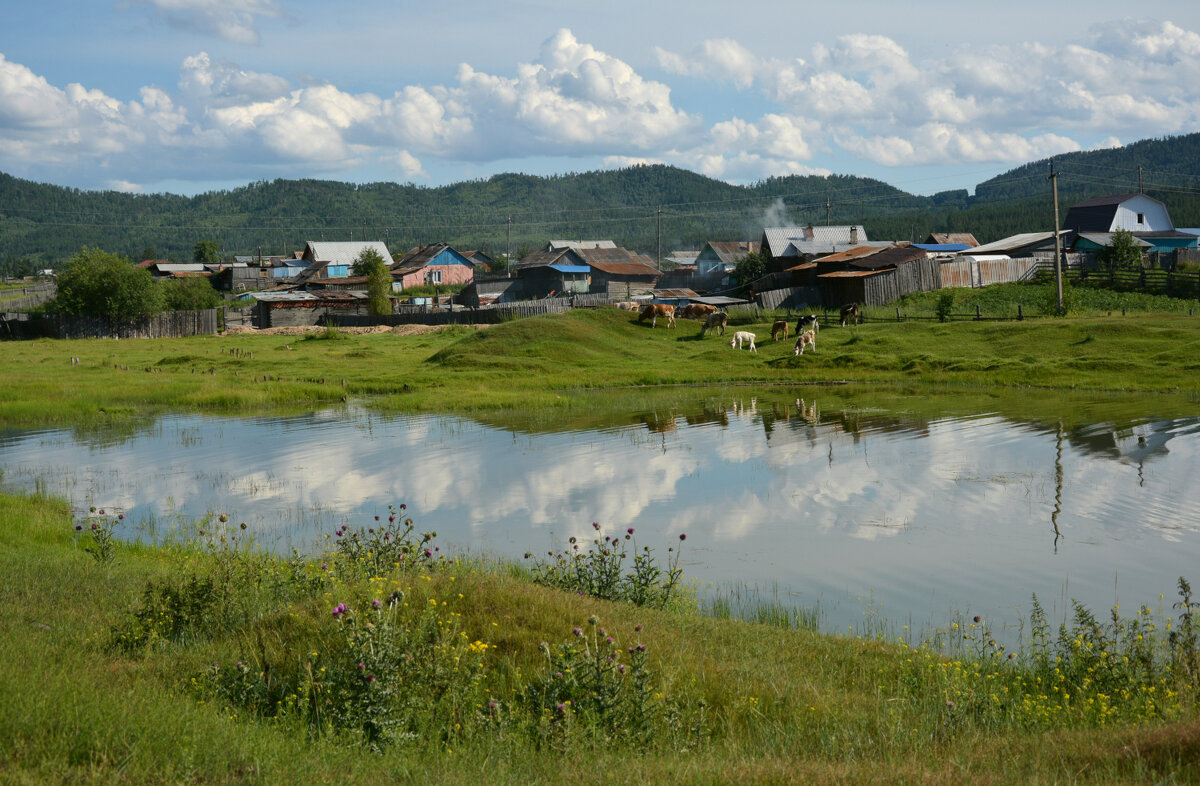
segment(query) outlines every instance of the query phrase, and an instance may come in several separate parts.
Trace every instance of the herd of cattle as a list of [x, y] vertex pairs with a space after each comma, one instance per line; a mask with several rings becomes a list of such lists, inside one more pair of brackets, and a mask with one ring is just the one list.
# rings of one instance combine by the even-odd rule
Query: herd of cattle
[[[711, 330], [724, 336], [728, 321], [728, 314], [711, 305], [699, 304], [689, 304], [678, 313], [681, 318], [703, 319], [700, 336], [704, 337]], [[668, 327], [675, 327], [676, 307], [668, 304], [648, 303], [640, 306], [632, 301], [617, 303], [620, 308], [639, 311], [637, 322], [651, 321], [651, 327], [656, 327], [658, 318], [666, 318]], [[815, 313], [798, 317], [795, 329], [796, 337], [793, 354], [798, 356], [803, 354], [806, 347], [816, 350], [815, 339], [820, 326]], [[730, 347], [736, 349], [746, 348], [757, 354], [755, 333], [745, 331], [736, 331], [730, 341]], [[840, 324], [843, 328], [849, 323], [858, 324], [862, 321], [859, 303], [849, 303], [840, 308]], [[771, 334], [774, 341], [789, 338], [789, 323], [785, 320], [777, 320], [772, 324]]]

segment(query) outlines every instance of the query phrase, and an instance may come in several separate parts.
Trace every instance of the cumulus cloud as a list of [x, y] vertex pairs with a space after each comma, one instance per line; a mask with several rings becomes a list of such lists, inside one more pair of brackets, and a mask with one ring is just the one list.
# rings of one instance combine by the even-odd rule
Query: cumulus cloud
[[273, 0], [129, 0], [127, 7], [144, 8], [152, 12], [160, 19], [175, 28], [204, 35], [213, 36], [238, 44], [257, 44], [261, 40], [254, 23], [257, 17], [278, 18], [281, 14]]
[[743, 89], [753, 86], [786, 110], [779, 114], [806, 117], [826, 130], [807, 137], [827, 139], [858, 156], [889, 166], [975, 162], [1020, 162], [1030, 158], [1081, 149], [1076, 137], [1119, 131], [1145, 136], [1194, 130], [1200, 117], [1200, 35], [1170, 23], [1123, 21], [1094, 26], [1080, 41], [1054, 46], [1039, 43], [963, 48], [946, 57], [921, 59], [887, 36], [851, 34], [814, 47], [807, 60], [760, 57], [724, 38], [703, 43], [684, 55], [659, 49], [658, 63], [671, 74], [731, 83]]

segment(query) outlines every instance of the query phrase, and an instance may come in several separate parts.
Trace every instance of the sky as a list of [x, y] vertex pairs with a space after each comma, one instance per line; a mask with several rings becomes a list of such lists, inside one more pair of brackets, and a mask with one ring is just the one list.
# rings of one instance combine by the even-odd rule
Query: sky
[[362, 0], [354, 5], [303, 0], [44, 0], [34, 3], [0, 0], [0, 172], [31, 180], [85, 189], [192, 194], [278, 178], [319, 178], [359, 183], [389, 181], [435, 186], [507, 172], [546, 175], [663, 162], [736, 184], [791, 174], [851, 174], [877, 178], [915, 194], [967, 188], [1019, 164], [1067, 152], [1117, 146], [1143, 139], [1200, 131], [1200, 4], [1192, 0], [990, 3], [850, 0], [840, 3], [694, 0], [688, 3], [441, 0]]

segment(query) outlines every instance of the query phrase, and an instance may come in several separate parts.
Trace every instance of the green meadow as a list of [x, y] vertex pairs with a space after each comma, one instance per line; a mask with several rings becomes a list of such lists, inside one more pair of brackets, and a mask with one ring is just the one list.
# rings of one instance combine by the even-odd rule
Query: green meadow
[[[213, 515], [153, 549], [127, 541], [121, 519], [99, 510], [79, 515], [52, 497], [0, 494], [0, 567], [4, 572], [0, 671], [0, 783], [471, 783], [486, 782], [655, 783], [1099, 783], [1200, 781], [1200, 631], [1188, 577], [1179, 580], [1178, 594], [1117, 610], [1079, 608], [1059, 626], [1030, 598], [1027, 633], [1013, 650], [994, 642], [988, 619], [955, 619], [918, 641], [882, 631], [834, 637], [812, 629], [812, 620], [765, 599], [700, 601], [675, 560], [693, 544], [682, 539], [664, 554], [638, 550], [635, 531], [577, 544], [577, 551], [518, 562], [447, 556], [395, 500], [394, 520], [355, 522], [306, 554], [272, 555], [255, 548], [253, 528]], [[1167, 308], [1089, 307], [1071, 317], [997, 321], [878, 320], [854, 327], [822, 326], [815, 351], [794, 357], [791, 341], [771, 341], [771, 316], [731, 326], [758, 334], [758, 353], [731, 350], [726, 337], [700, 337], [698, 323], [652, 328], [625, 311], [603, 309], [419, 334], [239, 335], [156, 341], [0, 342], [0, 423], [10, 427], [47, 426], [119, 430], [171, 410], [254, 416], [335, 407], [354, 401], [385, 411], [458, 413], [514, 429], [584, 428], [605, 423], [614, 409], [668, 414], [677, 402], [751, 385], [769, 405], [819, 395], [823, 411], [877, 408], [929, 414], [992, 411], [1033, 419], [1101, 419], [1136, 402], [1160, 416], [1194, 416], [1200, 407], [1200, 317], [1173, 301]], [[932, 301], [902, 304], [913, 318], [938, 308]], [[965, 291], [952, 310], [974, 310]]]

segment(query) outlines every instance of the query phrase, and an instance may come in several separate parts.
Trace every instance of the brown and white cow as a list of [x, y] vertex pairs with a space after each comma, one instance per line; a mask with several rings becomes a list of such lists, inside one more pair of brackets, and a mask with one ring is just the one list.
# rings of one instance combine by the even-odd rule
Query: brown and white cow
[[664, 316], [668, 321], [668, 327], [675, 327], [675, 306], [667, 304], [649, 303], [642, 307], [637, 320], [639, 323], [647, 319], [652, 320], [652, 327], [656, 327], [657, 317]]
[[773, 340], [777, 341], [782, 338], [786, 339], [789, 334], [788, 332], [789, 328], [786, 320], [778, 320], [773, 323], [771, 330], [771, 333]]
[[794, 350], [794, 355], [798, 356], [803, 354], [805, 346], [810, 346], [815, 353], [815, 330], [809, 330], [799, 334], [796, 339]]
[[855, 302], [841, 306], [840, 314], [840, 323], [841, 327], [845, 327], [848, 321], [850, 321], [857, 325], [861, 322], [860, 304]]
[[699, 319], [704, 319], [717, 310], [715, 306], [704, 304], [698, 304], [694, 303], [686, 306], [681, 313], [682, 318]]
[[724, 335], [728, 320], [728, 313], [721, 311], [716, 311], [708, 315], [699, 335], [702, 337], [710, 330], [716, 330], [720, 335]]

